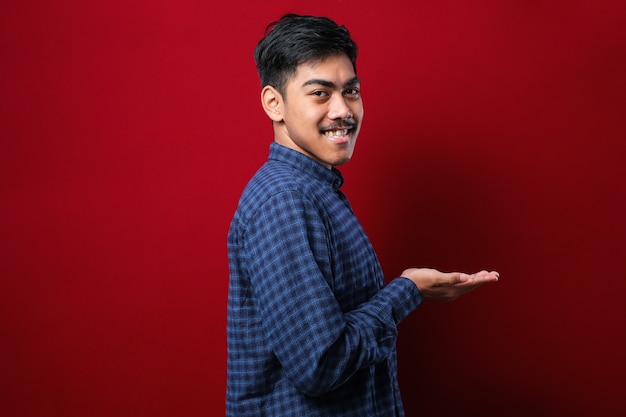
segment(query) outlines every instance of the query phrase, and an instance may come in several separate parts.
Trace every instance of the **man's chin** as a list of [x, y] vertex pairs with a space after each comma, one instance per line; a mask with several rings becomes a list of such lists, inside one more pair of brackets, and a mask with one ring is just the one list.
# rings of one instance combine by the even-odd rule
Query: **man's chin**
[[346, 164], [351, 159], [352, 155], [351, 154], [346, 156], [336, 158], [336, 159], [332, 165], [333, 166], [340, 166]]

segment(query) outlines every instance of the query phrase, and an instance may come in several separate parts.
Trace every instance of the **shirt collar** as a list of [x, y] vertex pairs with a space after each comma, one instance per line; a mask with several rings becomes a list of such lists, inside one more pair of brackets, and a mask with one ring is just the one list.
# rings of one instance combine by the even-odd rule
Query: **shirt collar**
[[330, 169], [300, 152], [289, 148], [272, 141], [270, 148], [269, 160], [276, 160], [287, 164], [298, 170], [319, 180], [329, 183], [333, 188], [338, 189], [342, 186], [344, 180], [340, 171], [334, 167]]

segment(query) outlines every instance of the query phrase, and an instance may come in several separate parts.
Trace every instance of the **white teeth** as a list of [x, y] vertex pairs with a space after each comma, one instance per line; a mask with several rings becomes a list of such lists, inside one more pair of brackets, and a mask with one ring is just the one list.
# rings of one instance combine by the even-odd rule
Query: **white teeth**
[[324, 133], [326, 137], [333, 138], [342, 137], [348, 134], [348, 129], [343, 129], [341, 130], [327, 131]]

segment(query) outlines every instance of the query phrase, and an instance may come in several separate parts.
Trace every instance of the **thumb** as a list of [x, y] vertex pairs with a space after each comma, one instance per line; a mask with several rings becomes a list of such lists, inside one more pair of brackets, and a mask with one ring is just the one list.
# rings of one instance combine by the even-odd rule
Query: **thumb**
[[466, 282], [470, 279], [470, 275], [469, 275], [465, 273], [458, 273], [458, 280], [454, 283], [462, 283]]

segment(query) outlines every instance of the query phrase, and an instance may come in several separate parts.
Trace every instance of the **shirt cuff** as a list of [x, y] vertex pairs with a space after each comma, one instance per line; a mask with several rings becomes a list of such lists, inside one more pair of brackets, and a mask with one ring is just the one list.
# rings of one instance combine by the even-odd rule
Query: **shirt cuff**
[[388, 284], [385, 289], [389, 294], [391, 302], [393, 306], [394, 315], [394, 319], [397, 324], [406, 317], [420, 305], [423, 300], [422, 295], [415, 284], [407, 278], [403, 277], [398, 277]]

